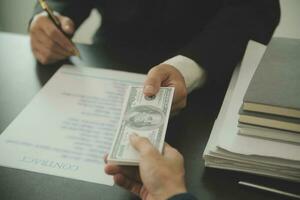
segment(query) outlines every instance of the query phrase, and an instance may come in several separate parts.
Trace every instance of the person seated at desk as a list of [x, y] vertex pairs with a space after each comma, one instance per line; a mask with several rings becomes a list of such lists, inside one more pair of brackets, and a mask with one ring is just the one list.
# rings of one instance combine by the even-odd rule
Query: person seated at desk
[[132, 145], [140, 154], [140, 159], [139, 167], [117, 166], [119, 165], [106, 164], [104, 171], [109, 175], [112, 175], [115, 183], [120, 186], [138, 196], [143, 200], [197, 200], [194, 196], [188, 193], [185, 184], [185, 180], [184, 176], [185, 172], [184, 167], [184, 161], [182, 155], [175, 149], [166, 143], [165, 143], [163, 156], [158, 151], [150, 142], [147, 138], [142, 137], [132, 134], [130, 137], [130, 141]]
[[[99, 41], [112, 49], [119, 49], [119, 53], [125, 55], [130, 51], [142, 52], [158, 55], [146, 79], [144, 92], [148, 97], [156, 94], [160, 86], [175, 86], [175, 95], [173, 103], [173, 112], [186, 106], [187, 93], [203, 84], [205, 79], [211, 82], [215, 82], [222, 78], [230, 76], [234, 68], [241, 59], [247, 44], [250, 39], [266, 44], [269, 42], [273, 32], [279, 21], [280, 9], [278, 0], [143, 0], [47, 0], [49, 4], [56, 12], [65, 33], [73, 35], [75, 31], [88, 16], [91, 10], [95, 8], [99, 10], [102, 16], [102, 24], [95, 36], [95, 41]], [[52, 63], [66, 58], [72, 55], [71, 44], [42, 11], [41, 7], [37, 5], [29, 29], [33, 54], [43, 64]], [[140, 59], [138, 56], [133, 59]]]
[[[57, 13], [57, 17], [61, 22], [63, 31], [72, 36], [75, 31], [88, 16], [92, 8], [97, 8], [102, 16], [102, 25], [95, 36], [95, 40], [112, 48], [119, 49], [125, 53], [129, 50], [144, 51], [160, 55], [149, 72], [145, 84], [145, 94], [149, 96], [154, 95], [158, 90], [160, 86], [175, 86], [175, 97], [173, 103], [173, 111], [185, 107], [187, 93], [200, 86], [206, 80], [214, 82], [226, 75], [230, 76], [234, 68], [241, 59], [250, 38], [267, 45], [279, 21], [280, 9], [278, 0], [147, 0], [84, 0], [48, 0], [49, 4]], [[141, 160], [138, 174], [137, 168], [126, 168], [108, 164], [105, 169], [107, 174], [113, 175], [116, 183], [145, 199], [196, 199], [187, 193], [184, 181], [184, 174], [183, 159], [180, 153], [166, 144], [163, 156], [158, 153], [146, 139], [132, 136], [131, 141], [133, 145], [141, 155]], [[32, 50], [36, 58], [43, 64], [52, 63], [66, 58], [72, 55], [71, 46], [67, 39], [53, 24], [37, 4], [35, 14], [29, 28]]]

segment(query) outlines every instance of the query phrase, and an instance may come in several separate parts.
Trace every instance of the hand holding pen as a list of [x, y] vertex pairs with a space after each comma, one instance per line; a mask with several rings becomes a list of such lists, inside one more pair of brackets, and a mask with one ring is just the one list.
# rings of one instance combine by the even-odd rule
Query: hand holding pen
[[[75, 30], [74, 23], [70, 18], [63, 16], [58, 15], [54, 15], [50, 8], [45, 6], [42, 8], [46, 11], [39, 14], [34, 17], [29, 29], [31, 41], [31, 45], [33, 53], [40, 63], [45, 64], [50, 64], [74, 55], [79, 56], [79, 52], [74, 44], [70, 39], [73, 34]], [[43, 0], [39, 3], [44, 2]]]

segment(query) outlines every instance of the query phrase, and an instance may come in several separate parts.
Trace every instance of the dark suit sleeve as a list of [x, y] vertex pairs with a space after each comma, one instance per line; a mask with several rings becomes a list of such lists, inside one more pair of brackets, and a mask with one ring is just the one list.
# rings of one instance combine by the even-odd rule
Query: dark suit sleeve
[[[70, 18], [74, 21], [76, 28], [89, 16], [90, 12], [94, 5], [93, 0], [48, 0], [47, 2], [51, 8], [55, 11], [60, 13], [62, 15], [66, 16]], [[41, 12], [42, 10], [41, 6], [37, 3], [36, 3], [34, 11], [34, 15]]]
[[250, 39], [264, 44], [268, 43], [275, 29], [279, 22], [280, 16], [280, 8], [278, 0], [225, 0], [222, 8], [218, 12], [217, 14], [196, 37], [192, 39], [190, 43], [179, 53], [192, 59], [206, 69], [208, 80], [213, 81], [219, 79], [220, 75], [224, 73], [230, 75], [235, 67], [241, 59], [244, 53], [247, 44]]
[[183, 194], [179, 194], [172, 197], [167, 200], [197, 200], [194, 196], [188, 193], [181, 193]]

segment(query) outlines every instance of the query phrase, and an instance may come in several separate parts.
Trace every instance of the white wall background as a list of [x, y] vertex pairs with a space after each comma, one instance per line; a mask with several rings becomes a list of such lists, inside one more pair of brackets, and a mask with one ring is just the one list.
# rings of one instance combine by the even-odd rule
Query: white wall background
[[277, 29], [274, 34], [274, 36], [279, 37], [283, 37], [300, 38], [300, 0], [280, 0], [281, 8], [281, 20], [279, 25]]
[[[28, 22], [31, 16], [34, 5], [37, 0], [0, 0], [0, 31], [12, 32], [16, 33], [27, 34], [27, 28]], [[282, 15], [281, 22], [275, 33], [275, 36], [282, 36], [289, 37], [300, 38], [300, 0], [281, 0]], [[75, 36], [75, 40], [79, 42], [86, 43], [91, 43], [91, 37], [95, 31], [99, 26], [101, 21], [100, 16], [97, 12], [93, 11], [89, 20], [80, 28], [78, 32]]]
[[29, 20], [32, 13], [33, 7], [35, 0], [0, 0], [0, 30], [3, 31], [13, 32], [20, 33], [26, 33], [27, 29], [27, 25]]
[[[33, 10], [36, 0], [0, 0], [0, 31], [10, 32], [22, 34], [27, 34], [27, 30], [28, 22], [31, 19]], [[99, 26], [101, 22], [101, 18], [99, 14], [96, 10], [93, 10], [90, 17], [80, 28], [74, 37], [74, 40], [77, 42], [89, 44], [92, 42], [92, 36]]]

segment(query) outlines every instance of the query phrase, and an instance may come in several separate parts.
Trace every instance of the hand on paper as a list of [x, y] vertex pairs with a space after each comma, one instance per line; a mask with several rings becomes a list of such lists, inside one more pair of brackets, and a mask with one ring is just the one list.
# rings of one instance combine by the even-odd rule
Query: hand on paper
[[[74, 55], [73, 45], [67, 38], [54, 24], [48, 17], [46, 13], [42, 11], [42, 13], [36, 15], [30, 25], [29, 30], [31, 42], [31, 47], [34, 55], [40, 63], [45, 64], [49, 64], [65, 59], [70, 56]], [[57, 18], [60, 22], [62, 26], [63, 31], [69, 35], [73, 34], [75, 30], [73, 21], [69, 18], [61, 15], [57, 15]]]
[[106, 174], [112, 175], [116, 184], [124, 188], [137, 195], [144, 200], [154, 200], [167, 199], [177, 194], [186, 192], [184, 177], [184, 163], [182, 155], [175, 149], [165, 143], [164, 154], [162, 155], [155, 149], [148, 139], [134, 135], [130, 135], [130, 141], [132, 145], [140, 154], [140, 161], [139, 168], [135, 167], [125, 167], [109, 164], [106, 165], [105, 170]]
[[182, 75], [176, 68], [171, 65], [167, 64], [161, 64], [154, 67], [149, 71], [146, 79], [144, 83], [144, 94], [147, 96], [152, 96], [156, 94], [159, 90], [160, 87], [175, 87], [175, 91], [172, 106], [172, 112], [174, 112], [178, 111], [182, 109], [186, 106], [187, 96], [187, 90], [186, 88], [185, 81]]

